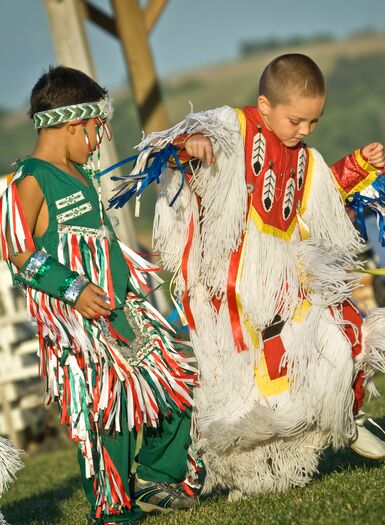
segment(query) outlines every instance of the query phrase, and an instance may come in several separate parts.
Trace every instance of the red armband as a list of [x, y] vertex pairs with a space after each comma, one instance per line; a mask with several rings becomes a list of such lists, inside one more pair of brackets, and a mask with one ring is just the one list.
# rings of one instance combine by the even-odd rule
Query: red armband
[[360, 148], [354, 152], [348, 155], [332, 165], [331, 169], [336, 181], [342, 197], [345, 200], [348, 195], [364, 190], [368, 186], [372, 184], [377, 177], [378, 171], [375, 167], [368, 163], [366, 158], [362, 154]]

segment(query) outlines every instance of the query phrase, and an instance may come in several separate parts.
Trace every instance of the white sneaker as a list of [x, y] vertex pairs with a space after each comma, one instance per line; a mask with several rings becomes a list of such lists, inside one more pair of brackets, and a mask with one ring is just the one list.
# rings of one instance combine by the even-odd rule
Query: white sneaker
[[[357, 433], [356, 437], [350, 446], [353, 451], [364, 457], [378, 460], [385, 459], [385, 442], [369, 431], [364, 425], [365, 418], [367, 419], [364, 413], [360, 412], [356, 419], [356, 425]], [[368, 418], [375, 426], [379, 426], [369, 418]]]

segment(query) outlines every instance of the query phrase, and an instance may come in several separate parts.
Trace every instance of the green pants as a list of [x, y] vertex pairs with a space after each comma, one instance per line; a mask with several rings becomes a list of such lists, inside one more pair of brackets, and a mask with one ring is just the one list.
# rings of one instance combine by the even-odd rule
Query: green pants
[[[127, 418], [124, 401], [122, 398], [122, 413], [121, 432], [114, 435], [102, 434], [103, 445], [106, 449], [123, 482], [126, 493], [131, 497], [129, 483], [129, 479], [135, 458], [137, 465], [137, 476], [142, 479], [157, 482], [180, 482], [185, 479], [187, 468], [187, 454], [190, 441], [190, 419], [191, 413], [190, 409], [182, 413], [173, 413], [168, 417], [160, 417], [159, 426], [155, 429], [143, 426], [142, 441], [139, 453], [135, 456], [138, 434], [134, 431], [129, 431], [127, 425]], [[112, 523], [127, 524], [140, 518], [143, 513], [132, 498], [132, 506], [131, 510], [126, 510], [117, 516], [103, 516], [97, 521], [97, 525], [103, 525], [105, 521]], [[94, 513], [96, 506], [96, 500], [94, 492], [94, 477], [87, 479], [85, 475], [85, 465], [83, 456], [79, 451], [78, 456], [84, 490]], [[98, 468], [98, 458], [95, 457], [95, 468]]]

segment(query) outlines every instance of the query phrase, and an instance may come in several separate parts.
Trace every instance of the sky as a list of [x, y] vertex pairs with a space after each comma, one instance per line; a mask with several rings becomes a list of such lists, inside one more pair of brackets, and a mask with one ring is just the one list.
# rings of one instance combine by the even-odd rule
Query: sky
[[[291, 2], [284, 0], [170, 0], [151, 34], [150, 40], [156, 68], [161, 78], [188, 70], [234, 59], [238, 56], [242, 41], [276, 38], [284, 39], [294, 35], [307, 36], [325, 33], [341, 38], [352, 33], [370, 28], [377, 30], [385, 30], [385, 0], [298, 0]], [[32, 86], [49, 65], [55, 64], [55, 55], [51, 40], [48, 21], [45, 11], [44, 0], [0, 0], [0, 107], [8, 109], [18, 109], [26, 104]], [[123, 85], [128, 79], [120, 46], [114, 38], [92, 24], [86, 23], [87, 32], [96, 70], [97, 80], [103, 85], [110, 89]], [[110, 0], [88, 0], [107, 12], [111, 12]]]

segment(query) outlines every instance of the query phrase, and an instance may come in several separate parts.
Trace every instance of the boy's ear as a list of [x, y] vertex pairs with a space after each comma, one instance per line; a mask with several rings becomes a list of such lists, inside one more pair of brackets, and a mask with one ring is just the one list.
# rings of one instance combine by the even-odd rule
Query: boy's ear
[[262, 95], [257, 98], [258, 103], [258, 108], [261, 114], [263, 115], [267, 115], [269, 112], [271, 108], [271, 105], [268, 99], [263, 95]]
[[76, 129], [79, 124], [77, 122], [76, 124], [69, 122], [68, 121], [65, 125], [65, 128], [66, 126], [68, 132], [72, 135], [74, 135], [76, 133]]

